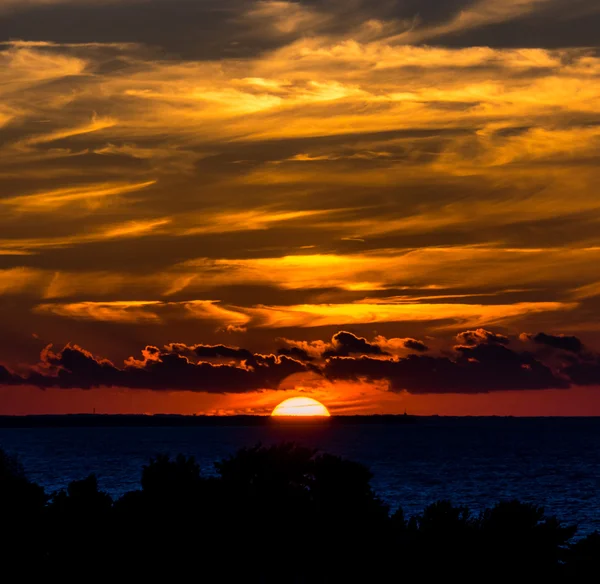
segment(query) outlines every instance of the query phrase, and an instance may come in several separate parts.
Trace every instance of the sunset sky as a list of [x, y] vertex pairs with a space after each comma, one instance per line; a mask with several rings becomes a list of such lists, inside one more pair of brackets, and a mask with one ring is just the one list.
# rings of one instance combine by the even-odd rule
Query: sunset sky
[[600, 4], [595, 0], [0, 0], [0, 414], [92, 412], [266, 413], [287, 397], [309, 395], [323, 402], [333, 414], [366, 413], [562, 415], [600, 415]]

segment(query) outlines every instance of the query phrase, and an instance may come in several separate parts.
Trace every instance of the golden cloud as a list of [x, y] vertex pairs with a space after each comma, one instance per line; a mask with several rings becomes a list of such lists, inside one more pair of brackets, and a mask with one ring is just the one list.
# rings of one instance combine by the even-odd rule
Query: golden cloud
[[78, 320], [89, 320], [115, 322], [153, 322], [157, 324], [164, 320], [176, 320], [186, 316], [205, 321], [213, 321], [220, 327], [257, 328], [283, 328], [296, 327], [301, 328], [338, 325], [352, 325], [391, 322], [421, 322], [452, 321], [457, 327], [486, 325], [509, 321], [528, 315], [546, 312], [574, 310], [578, 305], [574, 303], [546, 302], [485, 305], [476, 304], [382, 303], [325, 304], [281, 306], [228, 306], [208, 299], [182, 302], [134, 301], [55, 303], [46, 303], [36, 306], [35, 313], [50, 314]]
[[[479, 324], [538, 313], [572, 311], [571, 297], [582, 301], [596, 296], [597, 226], [600, 210], [597, 194], [600, 96], [600, 58], [593, 49], [526, 49], [426, 46], [423, 41], [517, 18], [546, 7], [546, 0], [480, 1], [440, 25], [371, 21], [339, 33], [327, 13], [292, 2], [257, 2], [244, 14], [276, 48], [241, 58], [169, 60], [135, 44], [11, 42], [0, 53], [0, 128], [6, 137], [0, 144], [0, 205], [3, 210], [0, 253], [8, 268], [0, 272], [0, 292], [44, 299], [39, 311], [68, 318], [130, 322], [164, 322], [170, 305], [188, 316], [235, 327], [312, 326], [409, 320], [427, 322], [442, 320]], [[220, 297], [223, 289], [262, 286], [293, 298], [255, 306], [256, 299], [221, 302], [192, 299]], [[156, 260], [126, 264], [114, 247], [102, 256], [107, 265], [93, 270], [81, 269], [82, 257], [116, 241]], [[530, 298], [487, 305], [479, 297], [535, 287], [551, 290], [551, 302], [529, 302]], [[397, 301], [402, 287], [441, 290], [435, 299], [420, 291]], [[147, 298], [142, 304], [120, 304], [124, 298]], [[375, 295], [388, 289], [396, 301]], [[321, 290], [333, 290], [331, 305]], [[549, 230], [557, 231], [560, 243], [554, 242]]]
[[478, 326], [506, 321], [525, 315], [551, 311], [567, 311], [577, 308], [577, 303], [541, 302], [537, 303], [519, 303], [503, 305], [451, 304], [411, 304], [407, 303], [397, 304], [342, 304], [256, 307], [245, 310], [252, 316], [256, 326], [269, 328], [308, 327], [339, 325], [351, 325], [390, 322], [423, 322], [452, 320], [457, 327], [470, 326]]

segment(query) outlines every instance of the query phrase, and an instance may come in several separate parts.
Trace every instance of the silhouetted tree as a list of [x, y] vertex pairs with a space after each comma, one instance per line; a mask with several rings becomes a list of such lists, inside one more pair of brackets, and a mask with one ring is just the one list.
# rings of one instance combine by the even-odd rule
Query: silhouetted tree
[[[302, 549], [309, 544], [311, 551], [311, 564], [297, 566], [297, 571], [310, 570], [313, 562], [325, 567], [323, 577], [327, 576], [327, 565], [334, 567], [337, 575], [346, 570], [353, 572], [354, 576], [364, 567], [364, 558], [368, 556], [368, 548], [374, 547], [378, 540], [384, 541], [386, 527], [388, 520], [388, 509], [375, 495], [370, 486], [371, 473], [363, 466], [331, 455], [319, 455], [315, 450], [288, 443], [267, 447], [259, 446], [241, 450], [234, 456], [216, 464], [227, 503], [224, 507], [224, 514], [236, 527], [233, 536], [241, 547], [251, 556], [269, 549], [274, 560], [265, 572], [270, 573], [275, 582], [286, 566], [278, 566], [278, 557], [284, 562], [289, 550]], [[354, 558], [351, 563], [332, 560], [344, 556]]]
[[502, 502], [474, 516], [467, 508], [443, 500], [429, 506], [418, 516], [406, 518], [400, 507], [391, 516], [388, 507], [373, 493], [370, 471], [360, 464], [294, 444], [286, 443], [268, 447], [245, 448], [216, 464], [217, 476], [205, 477], [194, 459], [179, 455], [174, 460], [163, 454], [154, 458], [142, 470], [141, 489], [127, 493], [113, 502], [110, 496], [100, 490], [95, 475], [70, 483], [67, 488], [47, 497], [42, 488], [27, 479], [19, 462], [0, 451], [0, 509], [3, 533], [0, 562], [8, 582], [13, 574], [26, 581], [33, 576], [48, 578], [168, 580], [177, 581], [192, 577], [209, 582], [238, 582], [262, 584], [324, 584], [453, 579], [571, 582], [583, 581], [600, 570], [600, 535], [596, 533], [574, 543], [575, 527], [564, 526], [555, 518], [546, 516], [541, 507], [516, 501]]
[[22, 466], [17, 459], [0, 450], [0, 523], [2, 532], [0, 565], [19, 567], [22, 578], [33, 573], [43, 560], [45, 545], [42, 520], [48, 498], [42, 487], [28, 480]]
[[93, 521], [100, 517], [104, 516], [110, 511], [112, 504], [112, 498], [105, 492], [99, 491], [98, 486], [97, 478], [93, 473], [86, 478], [78, 481], [72, 481], [68, 486], [66, 491], [62, 490], [54, 494], [51, 500], [50, 509], [64, 516], [71, 516], [76, 520], [80, 522]]
[[159, 455], [152, 459], [149, 464], [143, 467], [141, 482], [142, 490], [150, 496], [159, 499], [174, 497], [187, 497], [195, 493], [201, 481], [200, 468], [193, 457], [188, 457], [180, 454], [172, 461], [168, 455]]
[[64, 576], [75, 577], [95, 566], [95, 576], [99, 576], [106, 563], [106, 556], [109, 551], [110, 532], [112, 527], [112, 498], [106, 493], [99, 490], [96, 476], [92, 473], [87, 478], [69, 483], [67, 489], [59, 491], [53, 495], [47, 510], [47, 521], [50, 532], [49, 536], [47, 558], [49, 570], [59, 570]]
[[564, 526], [554, 517], [546, 517], [542, 507], [514, 500], [500, 503], [485, 511], [480, 518], [481, 549], [479, 557], [486, 566], [497, 574], [504, 574], [508, 575], [518, 573], [525, 576], [545, 577], [556, 573], [560, 570], [568, 541], [572, 538], [576, 530], [574, 526]]
[[48, 499], [43, 488], [27, 479], [23, 467], [16, 457], [11, 456], [0, 449], [0, 511], [5, 519], [21, 516], [23, 514], [29, 515], [38, 513], [42, 510]]
[[565, 581], [570, 582], [581, 582], [592, 581], [598, 578], [600, 571], [600, 535], [597, 531], [571, 545], [566, 554]]
[[464, 575], [469, 569], [467, 562], [470, 561], [477, 526], [466, 507], [455, 507], [448, 501], [439, 501], [427, 507], [422, 514], [409, 520], [404, 526], [398, 525], [404, 530], [398, 533], [400, 550], [396, 553], [402, 553], [404, 569], [427, 579], [441, 578], [448, 573], [459, 573]]

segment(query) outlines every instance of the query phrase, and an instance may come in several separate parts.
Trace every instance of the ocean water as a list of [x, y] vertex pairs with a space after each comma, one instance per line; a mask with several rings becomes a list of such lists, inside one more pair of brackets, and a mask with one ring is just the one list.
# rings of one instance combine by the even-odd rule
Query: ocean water
[[96, 473], [101, 487], [115, 497], [138, 487], [142, 466], [156, 453], [185, 454], [195, 456], [205, 474], [214, 474], [214, 461], [232, 454], [241, 447], [292, 441], [361, 462], [371, 469], [373, 489], [393, 508], [402, 507], [408, 516], [418, 514], [429, 504], [442, 498], [467, 506], [475, 512], [500, 500], [517, 498], [544, 506], [548, 514], [554, 514], [566, 522], [579, 524], [580, 535], [600, 529], [600, 418], [418, 418], [414, 424], [400, 425], [373, 424], [365, 425], [296, 425], [173, 427], [53, 428], [0, 428], [0, 447], [18, 456], [30, 478], [41, 484], [50, 492], [65, 487], [69, 481]]

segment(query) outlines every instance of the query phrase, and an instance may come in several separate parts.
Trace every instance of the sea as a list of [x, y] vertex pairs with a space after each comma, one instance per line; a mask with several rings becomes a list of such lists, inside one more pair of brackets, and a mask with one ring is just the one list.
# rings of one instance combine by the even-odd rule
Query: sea
[[214, 462], [233, 454], [240, 448], [291, 441], [363, 463], [371, 470], [373, 490], [394, 509], [401, 506], [406, 516], [418, 515], [428, 505], [442, 498], [468, 507], [475, 513], [502, 500], [517, 499], [543, 506], [548, 515], [555, 515], [566, 524], [578, 524], [580, 536], [600, 529], [600, 418], [477, 418], [419, 417], [409, 424], [367, 423], [317, 424], [214, 425], [183, 427], [40, 427], [0, 428], [0, 448], [18, 457], [30, 479], [44, 486], [49, 493], [66, 487], [70, 481], [96, 474], [101, 488], [115, 497], [138, 488], [143, 465], [158, 453], [193, 455], [205, 475], [215, 474]]

